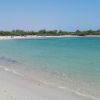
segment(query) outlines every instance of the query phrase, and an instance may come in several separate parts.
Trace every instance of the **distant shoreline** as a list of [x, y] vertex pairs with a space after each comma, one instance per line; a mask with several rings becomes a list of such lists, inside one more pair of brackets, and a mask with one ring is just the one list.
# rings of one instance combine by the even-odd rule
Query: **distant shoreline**
[[53, 36], [45, 36], [31, 35], [28, 35], [24, 36], [0, 36], [0, 40], [4, 40], [15, 39], [38, 39], [45, 38], [43, 39], [48, 38], [70, 38], [73, 37], [71, 38], [76, 37], [100, 37], [100, 35], [88, 35], [84, 36], [72, 35], [67, 35]]

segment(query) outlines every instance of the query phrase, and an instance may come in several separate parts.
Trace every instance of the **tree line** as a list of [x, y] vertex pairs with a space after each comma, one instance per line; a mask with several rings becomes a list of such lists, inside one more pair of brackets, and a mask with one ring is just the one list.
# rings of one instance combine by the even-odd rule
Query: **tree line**
[[49, 31], [44, 29], [37, 32], [35, 31], [29, 31], [19, 30], [5, 31], [0, 31], [0, 36], [21, 36], [32, 35], [45, 36], [54, 36], [67, 35], [75, 35], [80, 36], [93, 35], [100, 35], [100, 30], [87, 30], [83, 31], [77, 30], [74, 32], [70, 32], [59, 30], [60, 31], [56, 30], [49, 30]]

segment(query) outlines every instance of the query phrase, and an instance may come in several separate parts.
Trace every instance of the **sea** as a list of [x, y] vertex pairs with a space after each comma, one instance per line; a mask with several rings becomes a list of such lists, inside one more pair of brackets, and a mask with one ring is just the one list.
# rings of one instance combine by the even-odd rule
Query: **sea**
[[65, 91], [68, 90], [73, 92], [78, 95], [84, 96], [93, 99], [100, 99], [100, 37], [67, 37], [59, 38], [49, 38], [29, 39], [24, 39], [0, 40], [0, 68], [3, 68], [5, 71], [10, 72], [17, 75], [26, 77], [31, 80], [37, 79], [35, 80], [39, 81], [44, 84], [61, 89]]

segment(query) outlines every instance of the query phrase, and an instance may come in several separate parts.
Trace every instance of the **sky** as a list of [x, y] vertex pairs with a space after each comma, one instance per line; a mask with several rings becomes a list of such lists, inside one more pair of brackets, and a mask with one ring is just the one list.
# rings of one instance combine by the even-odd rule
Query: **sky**
[[0, 0], [0, 30], [11, 30], [16, 29], [29, 30], [27, 31], [32, 30], [37, 31], [42, 29], [53, 30], [57, 29], [58, 30], [70, 31], [74, 31], [78, 29], [83, 30], [93, 29], [94, 30], [100, 29], [100, 0]]

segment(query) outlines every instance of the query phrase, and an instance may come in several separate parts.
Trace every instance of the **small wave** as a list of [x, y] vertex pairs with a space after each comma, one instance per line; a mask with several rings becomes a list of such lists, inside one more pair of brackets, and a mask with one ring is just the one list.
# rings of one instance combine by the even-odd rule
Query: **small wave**
[[64, 90], [69, 89], [63, 86], [59, 86], [58, 88], [62, 89], [66, 89]]
[[59, 89], [67, 90], [76, 94], [77, 95], [82, 96], [88, 98], [90, 98], [94, 100], [100, 100], [100, 98], [98, 97], [96, 97], [92, 95], [82, 93], [78, 91], [73, 90], [65, 86], [58, 86]]
[[100, 98], [90, 95], [81, 93], [82, 92], [76, 91], [75, 94], [85, 97], [86, 97], [96, 100], [100, 100]]
[[10, 69], [5, 67], [3, 69], [8, 72], [13, 72], [11, 73], [21, 76], [23, 75], [21, 74], [15, 70], [14, 69]]
[[62, 86], [57, 87], [64, 90], [66, 90], [70, 91], [80, 96], [87, 97], [85, 98], [90, 98], [94, 100], [100, 100], [100, 98], [90, 95], [82, 93], [78, 91], [75, 91], [66, 87]]
[[59, 86], [58, 88], [65, 90], [71, 91], [72, 92], [76, 94], [77, 95], [82, 96], [88, 98], [90, 98], [94, 100], [100, 100], [100, 98], [87, 94], [82, 93], [78, 91], [73, 90], [63, 86]]

